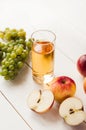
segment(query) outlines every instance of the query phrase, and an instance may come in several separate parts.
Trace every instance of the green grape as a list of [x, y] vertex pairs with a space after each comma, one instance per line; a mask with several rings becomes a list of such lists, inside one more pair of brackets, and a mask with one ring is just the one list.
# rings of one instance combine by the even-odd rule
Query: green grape
[[6, 58], [9, 59], [11, 54], [7, 52], [6, 54]]
[[5, 67], [4, 69], [3, 69], [1, 74], [4, 76], [7, 75], [8, 71]]
[[12, 43], [9, 45], [14, 47], [17, 43], [13, 40], [9, 41]]
[[26, 32], [23, 30], [19, 30], [18, 32], [18, 36], [21, 37], [25, 37], [26, 36]]
[[6, 75], [4, 76], [5, 80], [10, 80], [10, 79], [9, 75]]
[[7, 51], [7, 45], [6, 45], [2, 47], [2, 51], [5, 52]]
[[22, 45], [20, 44], [18, 48], [19, 50], [20, 48], [22, 52], [23, 50], [24, 49]]
[[26, 43], [27, 47], [30, 49], [32, 48], [33, 40], [34, 39], [29, 39]]
[[23, 67], [23, 62], [21, 61], [20, 60], [17, 64], [17, 66], [19, 69]]
[[13, 50], [16, 51], [18, 47], [18, 45], [15, 45]]
[[3, 65], [2, 66], [2, 70], [6, 68], [5, 64]]
[[9, 70], [14, 70], [14, 65], [9, 65]]
[[6, 43], [7, 47], [13, 46], [12, 45], [12, 41], [10, 41]]
[[21, 55], [22, 53], [22, 49], [20, 48], [19, 47], [16, 51], [17, 56], [18, 55]]
[[18, 36], [17, 32], [13, 31], [11, 33], [11, 37], [14, 38], [16, 38]]
[[26, 32], [22, 29], [19, 30], [15, 29], [6, 28], [5, 30], [0, 32], [0, 36], [1, 34], [0, 38], [5, 42], [1, 43], [0, 41], [0, 58], [2, 58], [1, 65], [1, 70], [0, 74], [7, 80], [11, 80], [15, 79], [15, 78], [18, 74], [20, 70], [24, 65], [25, 61], [29, 55], [30, 49], [31, 51], [32, 43], [32, 39], [28, 39], [30, 40], [26, 41]]
[[0, 42], [0, 47], [1, 51], [2, 49], [5, 45], [4, 44]]
[[24, 48], [23, 53], [26, 53], [24, 54], [28, 55], [28, 50], [25, 50]]
[[5, 63], [6, 68], [7, 66], [8, 68], [10, 64], [7, 60]]
[[16, 64], [15, 63], [15, 61], [14, 60], [10, 60], [9, 64], [12, 65]]
[[25, 59], [27, 58], [26, 52], [25, 54], [24, 51], [21, 55], [22, 58]]
[[25, 44], [25, 43], [24, 39], [20, 38], [18, 41], [19, 44]]
[[9, 46], [7, 49], [7, 52], [11, 52], [13, 50], [13, 46]]
[[14, 52], [11, 53], [11, 57], [12, 59], [16, 58], [16, 53]]
[[12, 77], [15, 75], [14, 72], [15, 71], [9, 70], [8, 74], [11, 78]]
[[[11, 57], [11, 56], [8, 59], [9, 62], [11, 62], [11, 60], [13, 60]], [[11, 54], [10, 54], [11, 55]]]
[[11, 40], [11, 32], [9, 30], [4, 36], [5, 39], [9, 41]]
[[4, 34], [1, 30], [0, 33], [0, 38], [4, 39], [2, 38], [4, 38]]
[[6, 60], [6, 58], [4, 58], [1, 63], [3, 66], [5, 64]]

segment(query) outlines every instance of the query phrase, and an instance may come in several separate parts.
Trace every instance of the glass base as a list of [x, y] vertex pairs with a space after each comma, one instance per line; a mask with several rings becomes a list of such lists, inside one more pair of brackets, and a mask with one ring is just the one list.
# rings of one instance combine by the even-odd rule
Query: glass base
[[36, 82], [37, 83], [41, 85], [46, 84], [51, 81], [52, 81], [52, 80], [54, 77], [53, 73], [52, 75], [48, 74], [47, 75], [41, 76], [40, 77], [36, 75], [33, 75], [33, 78]]

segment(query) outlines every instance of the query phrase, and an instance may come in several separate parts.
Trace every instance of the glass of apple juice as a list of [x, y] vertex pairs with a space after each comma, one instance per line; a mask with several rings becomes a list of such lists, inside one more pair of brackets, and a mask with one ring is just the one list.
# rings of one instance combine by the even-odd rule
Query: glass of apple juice
[[31, 36], [32, 39], [35, 39], [33, 40], [32, 51], [32, 76], [35, 81], [39, 84], [43, 84], [47, 82], [48, 82], [53, 79], [54, 75], [54, 53], [55, 47], [54, 49], [55, 44], [56, 36], [53, 32], [46, 30], [40, 30], [33, 32]]

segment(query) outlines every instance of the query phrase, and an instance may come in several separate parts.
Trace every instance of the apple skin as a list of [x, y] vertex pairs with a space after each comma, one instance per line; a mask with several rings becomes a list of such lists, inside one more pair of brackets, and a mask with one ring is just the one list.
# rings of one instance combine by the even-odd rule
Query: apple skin
[[65, 76], [58, 76], [60, 77], [56, 77], [50, 82], [45, 85], [45, 89], [49, 89], [53, 92], [55, 100], [59, 102], [60, 103], [67, 98], [70, 97], [74, 96], [74, 95], [76, 91], [76, 85], [74, 80], [69, 77]]
[[85, 94], [86, 94], [86, 76], [84, 79], [83, 86]]
[[81, 56], [80, 56], [78, 60], [77, 61], [77, 68], [79, 72], [82, 76], [86, 77], [86, 54], [85, 54]]

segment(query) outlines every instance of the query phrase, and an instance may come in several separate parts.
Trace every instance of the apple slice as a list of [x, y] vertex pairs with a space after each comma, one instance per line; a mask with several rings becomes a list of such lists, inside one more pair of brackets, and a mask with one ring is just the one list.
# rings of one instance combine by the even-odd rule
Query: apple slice
[[48, 111], [52, 106], [54, 102], [54, 98], [53, 93], [49, 90], [35, 90], [28, 96], [27, 103], [30, 109], [38, 113], [43, 113]]
[[71, 97], [66, 99], [60, 104], [59, 111], [59, 113], [61, 117], [65, 120], [66, 123], [73, 126], [78, 125], [86, 120], [86, 114], [83, 109], [83, 105], [80, 99], [75, 97]]
[[85, 94], [86, 94], [86, 76], [84, 79], [83, 86]]

